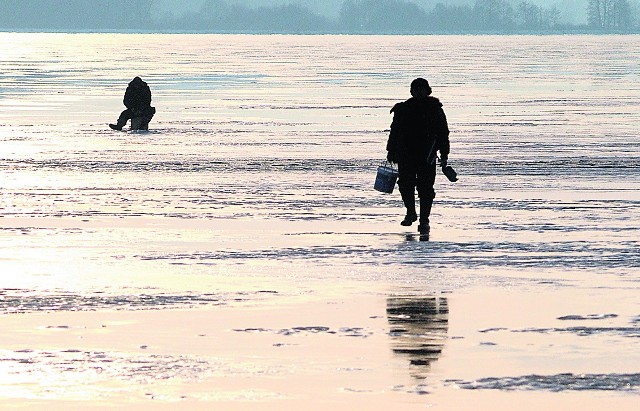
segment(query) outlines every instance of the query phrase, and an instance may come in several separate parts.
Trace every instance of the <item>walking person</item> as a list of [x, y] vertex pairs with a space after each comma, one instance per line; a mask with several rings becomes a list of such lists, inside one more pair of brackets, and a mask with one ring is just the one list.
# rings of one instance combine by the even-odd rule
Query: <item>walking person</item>
[[437, 151], [440, 151], [441, 166], [445, 171], [450, 149], [448, 124], [440, 101], [436, 98], [431, 96], [432, 90], [427, 80], [422, 78], [417, 78], [411, 84], [410, 90], [411, 98], [394, 106], [391, 111], [394, 115], [387, 144], [387, 160], [398, 164], [398, 186], [407, 213], [401, 223], [402, 226], [411, 226], [418, 218], [416, 207], [415, 195], [416, 189], [420, 200], [418, 233], [428, 236], [430, 231], [429, 218], [435, 194], [434, 186], [436, 175], [436, 163]]
[[[131, 128], [137, 130], [148, 130], [148, 125], [156, 111], [154, 107], [151, 107], [151, 92], [148, 84], [139, 77], [135, 77], [128, 85], [124, 97], [123, 102], [126, 108], [119, 117], [116, 124], [109, 124], [110, 129], [121, 130], [126, 124], [128, 120], [132, 119]], [[133, 119], [136, 119], [135, 124]]]

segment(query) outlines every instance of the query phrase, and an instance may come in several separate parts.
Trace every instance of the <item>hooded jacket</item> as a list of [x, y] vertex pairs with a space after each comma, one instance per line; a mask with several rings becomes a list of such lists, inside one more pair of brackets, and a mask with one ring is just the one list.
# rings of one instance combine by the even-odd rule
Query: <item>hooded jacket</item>
[[439, 150], [442, 159], [447, 160], [450, 149], [448, 124], [441, 103], [437, 98], [429, 96], [421, 99], [413, 97], [406, 101], [396, 104], [391, 111], [394, 115], [386, 148], [394, 162], [431, 162], [435, 157], [435, 151]]
[[123, 101], [124, 105], [129, 109], [134, 110], [141, 110], [151, 106], [151, 92], [149, 86], [140, 77], [136, 77], [128, 84]]

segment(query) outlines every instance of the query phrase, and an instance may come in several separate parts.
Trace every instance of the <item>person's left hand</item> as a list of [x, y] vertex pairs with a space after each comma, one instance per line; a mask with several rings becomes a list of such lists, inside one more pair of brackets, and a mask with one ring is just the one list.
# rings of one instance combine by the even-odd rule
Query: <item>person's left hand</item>
[[443, 170], [446, 166], [447, 168], [448, 162], [449, 161], [445, 158], [441, 159], [441, 168], [443, 168]]

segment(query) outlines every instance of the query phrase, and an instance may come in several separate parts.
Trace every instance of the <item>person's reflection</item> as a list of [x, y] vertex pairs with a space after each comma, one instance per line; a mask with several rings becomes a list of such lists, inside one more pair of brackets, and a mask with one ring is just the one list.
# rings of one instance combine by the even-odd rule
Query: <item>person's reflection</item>
[[430, 240], [429, 234], [422, 234], [418, 236], [414, 235], [413, 233], [409, 234], [405, 234], [407, 235], [405, 237], [407, 242], [414, 242], [418, 241], [425, 242], [431, 241]]
[[446, 298], [434, 296], [394, 296], [387, 299], [387, 315], [390, 326], [390, 333], [394, 353], [408, 358], [412, 367], [412, 375], [419, 379], [426, 379], [431, 363], [437, 360], [440, 356], [447, 337], [448, 325], [448, 303]]

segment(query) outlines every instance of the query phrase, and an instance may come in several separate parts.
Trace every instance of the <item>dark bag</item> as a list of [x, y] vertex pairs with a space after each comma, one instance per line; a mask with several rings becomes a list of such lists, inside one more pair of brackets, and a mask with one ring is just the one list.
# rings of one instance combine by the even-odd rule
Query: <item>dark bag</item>
[[447, 166], [443, 168], [442, 169], [443, 174], [447, 177], [449, 181], [454, 182], [458, 181], [457, 174], [455, 170], [450, 166]]
[[374, 185], [374, 189], [380, 192], [385, 193], [392, 193], [396, 184], [398, 177], [398, 171], [394, 168], [392, 163], [386, 161], [377, 168], [377, 173]]

